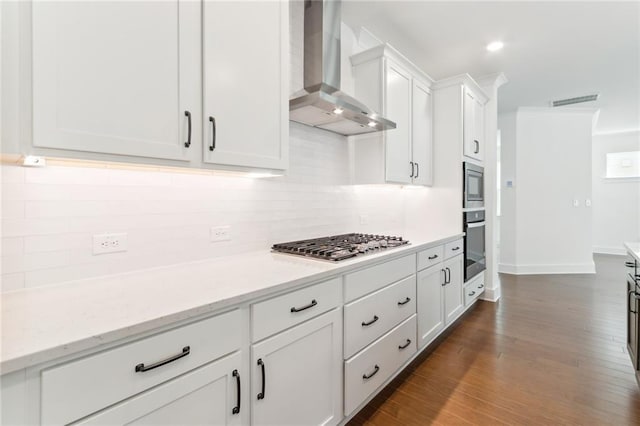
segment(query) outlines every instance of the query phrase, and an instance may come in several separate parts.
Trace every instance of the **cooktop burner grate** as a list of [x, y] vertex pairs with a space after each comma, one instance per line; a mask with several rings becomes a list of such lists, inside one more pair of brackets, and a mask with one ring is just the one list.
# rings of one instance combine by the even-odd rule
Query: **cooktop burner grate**
[[369, 234], [351, 233], [347, 234], [304, 240], [274, 244], [272, 250], [276, 252], [291, 254], [333, 261], [338, 261], [364, 254], [393, 248], [408, 244], [410, 243], [401, 237]]

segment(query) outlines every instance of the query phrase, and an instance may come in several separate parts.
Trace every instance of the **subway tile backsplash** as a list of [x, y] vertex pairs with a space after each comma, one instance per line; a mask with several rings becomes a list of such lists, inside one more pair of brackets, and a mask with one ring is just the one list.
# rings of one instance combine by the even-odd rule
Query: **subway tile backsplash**
[[[353, 231], [402, 234], [415, 227], [416, 212], [432, 210], [429, 189], [408, 189], [393, 185], [379, 186], [349, 186], [348, 142], [344, 137], [292, 123], [290, 131], [290, 167], [287, 176], [263, 179], [161, 171], [55, 166], [32, 168], [4, 165], [2, 171], [2, 290], [7, 291], [136, 270], [257, 250], [266, 250], [275, 242]], [[92, 235], [107, 232], [126, 232], [128, 236], [128, 251], [94, 256], [92, 252]], [[230, 224], [232, 241], [210, 243], [209, 227]]]

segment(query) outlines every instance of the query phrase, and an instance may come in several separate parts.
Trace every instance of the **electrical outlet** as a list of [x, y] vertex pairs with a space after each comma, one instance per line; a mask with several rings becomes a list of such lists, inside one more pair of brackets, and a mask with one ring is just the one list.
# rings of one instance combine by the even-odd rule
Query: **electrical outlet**
[[127, 251], [127, 233], [107, 233], [101, 234], [93, 235], [93, 255], [95, 255]]
[[210, 232], [210, 242], [231, 241], [231, 226], [227, 225], [221, 226], [211, 227]]

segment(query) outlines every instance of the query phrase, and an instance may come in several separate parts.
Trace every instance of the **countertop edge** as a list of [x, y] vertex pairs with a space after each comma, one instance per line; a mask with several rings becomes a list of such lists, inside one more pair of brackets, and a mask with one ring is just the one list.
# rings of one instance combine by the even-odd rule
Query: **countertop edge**
[[138, 335], [142, 338], [144, 334], [178, 323], [232, 309], [247, 302], [284, 292], [309, 284], [324, 280], [386, 261], [416, 253], [425, 249], [452, 241], [463, 237], [463, 232], [449, 236], [429, 241], [423, 241], [405, 246], [398, 250], [381, 253], [375, 256], [368, 256], [343, 264], [337, 264], [335, 269], [315, 273], [293, 280], [280, 283], [225, 299], [210, 301], [194, 307], [165, 315], [142, 322], [119, 328], [31, 353], [24, 354], [13, 358], [0, 360], [0, 374], [3, 375], [49, 362], [57, 359], [82, 353]]
[[625, 241], [624, 246], [627, 250], [628, 253], [634, 257], [636, 261], [640, 262], [640, 242], [626, 242]]

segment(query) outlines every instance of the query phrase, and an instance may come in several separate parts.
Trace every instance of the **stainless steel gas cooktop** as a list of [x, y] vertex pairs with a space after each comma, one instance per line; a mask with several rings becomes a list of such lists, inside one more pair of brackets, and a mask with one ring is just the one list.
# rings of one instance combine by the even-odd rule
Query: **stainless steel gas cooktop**
[[338, 261], [369, 253], [395, 248], [410, 243], [401, 237], [366, 234], [350, 233], [346, 234], [305, 240], [274, 244], [271, 250], [278, 252], [309, 257], [332, 261]]

